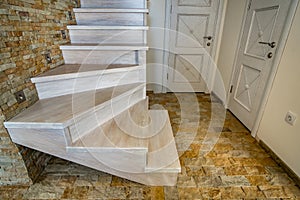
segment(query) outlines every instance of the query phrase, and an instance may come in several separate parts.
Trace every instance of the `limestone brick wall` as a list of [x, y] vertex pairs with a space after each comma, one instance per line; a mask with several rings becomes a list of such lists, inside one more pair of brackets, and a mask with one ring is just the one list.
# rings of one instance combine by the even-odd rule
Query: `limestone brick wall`
[[[24, 110], [38, 100], [37, 92], [34, 85], [31, 83], [30, 78], [38, 75], [50, 69], [58, 66], [64, 63], [62, 55], [58, 45], [68, 43], [69, 41], [66, 25], [75, 24], [74, 15], [72, 11], [72, 7], [78, 7], [78, 1], [74, 0], [0, 0], [0, 104], [0, 185], [27, 184], [31, 182], [30, 177], [33, 181], [40, 174], [50, 157], [46, 154], [13, 144], [8, 134], [3, 125], [4, 120], [8, 120]], [[23, 91], [26, 97], [26, 102], [18, 103], [14, 93]], [[48, 54], [51, 58], [51, 62], [47, 62], [46, 55]], [[66, 38], [63, 37], [62, 31], [66, 32]]]

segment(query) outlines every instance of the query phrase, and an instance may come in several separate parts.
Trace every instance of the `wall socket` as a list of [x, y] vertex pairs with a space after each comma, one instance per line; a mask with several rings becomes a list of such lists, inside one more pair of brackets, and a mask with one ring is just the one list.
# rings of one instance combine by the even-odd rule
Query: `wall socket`
[[61, 30], [61, 33], [62, 39], [66, 39], [67, 38], [66, 33], [66, 31], [65, 30]]
[[15, 93], [14, 94], [16, 98], [16, 99], [19, 104], [27, 100], [26, 99], [26, 98], [24, 93], [22, 89], [21, 91], [19, 91]]
[[48, 64], [52, 63], [52, 59], [51, 58], [50, 52], [46, 52], [48, 53], [45, 53], [45, 57], [47, 64]]
[[290, 111], [288, 111], [285, 118], [285, 121], [292, 126], [294, 126], [296, 122], [297, 117], [298, 116]]

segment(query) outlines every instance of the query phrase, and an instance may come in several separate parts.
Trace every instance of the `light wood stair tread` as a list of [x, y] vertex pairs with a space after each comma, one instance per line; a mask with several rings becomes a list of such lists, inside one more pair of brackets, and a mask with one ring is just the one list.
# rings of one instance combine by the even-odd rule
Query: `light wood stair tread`
[[[8, 128], [21, 127], [32, 128], [36, 127], [43, 128], [63, 128], [73, 123], [74, 117], [80, 117], [80, 115], [93, 111], [99, 107], [101, 107], [103, 103], [108, 102], [113, 98], [119, 96], [123, 95], [126, 93], [131, 92], [137, 88], [144, 87], [144, 83], [135, 83], [137, 84], [132, 84], [102, 89], [74, 94], [72, 94], [45, 99], [39, 100], [35, 104], [19, 114], [8, 122], [5, 122], [5, 126]], [[77, 109], [74, 111], [73, 106]]]
[[104, 45], [98, 44], [87, 44], [82, 43], [78, 44], [74, 44], [64, 45], [60, 46], [60, 49], [63, 50], [111, 50], [116, 51], [129, 50], [127, 51], [136, 50], [148, 50], [148, 46], [147, 46], [144, 44], [121, 44], [123, 45], [115, 44], [102, 44]]
[[147, 26], [105, 26], [89, 25], [70, 25], [72, 26], [67, 26], [68, 29], [75, 30], [149, 30], [149, 27]]
[[[135, 148], [144, 148], [148, 151], [147, 166], [145, 171], [150, 173], [155, 172], [163, 173], [164, 172], [177, 173], [181, 170], [174, 138], [172, 132], [171, 124], [168, 118], [168, 112], [164, 110], [149, 110], [149, 117], [154, 120], [153, 125], [146, 128], [140, 132], [140, 137], [137, 135], [131, 135], [132, 133], [128, 133], [122, 128], [122, 124], [118, 123], [113, 119], [100, 126], [87, 135], [77, 140], [72, 146], [68, 147], [69, 150], [80, 150], [85, 149], [88, 151], [95, 151], [104, 149], [113, 150], [114, 148], [127, 150]], [[162, 123], [164, 123], [160, 130], [156, 134], [154, 127], [159, 126], [160, 121], [155, 119], [167, 119]], [[134, 125], [125, 129], [130, 130], [134, 129]], [[171, 159], [165, 159], [171, 156]], [[167, 160], [164, 163], [162, 159]], [[150, 137], [143, 137], [147, 135]]]
[[109, 8], [75, 8], [72, 10], [76, 13], [147, 13], [150, 11], [147, 9], [127, 9], [121, 8], [123, 9]]
[[79, 149], [85, 148], [91, 150], [95, 150], [98, 148], [109, 148], [109, 147], [113, 148], [124, 149], [124, 150], [129, 149], [133, 149], [133, 147], [140, 148], [144, 149], [144, 150], [148, 151], [148, 142], [146, 139], [142, 139], [130, 136], [130, 135], [124, 132], [119, 128], [117, 123], [112, 119], [113, 120], [110, 120], [104, 124], [97, 128], [87, 135], [77, 140], [72, 146], [68, 147], [70, 149], [76, 149], [81, 150]]
[[[146, 172], [153, 172], [151, 171], [160, 172], [170, 172], [179, 173], [181, 170], [178, 154], [174, 137], [168, 113], [166, 110], [153, 110], [152, 118], [157, 120], [158, 118], [161, 121], [165, 121], [165, 124], [160, 133], [148, 139], [148, 163], [146, 168]], [[160, 122], [155, 122], [158, 123]]]
[[138, 65], [116, 64], [109, 65], [85, 64], [64, 64], [46, 72], [36, 77], [30, 79], [34, 83], [49, 81], [60, 80], [65, 79], [78, 78], [90, 76], [98, 74], [98, 75], [102, 75], [107, 73], [120, 72], [126, 72], [140, 68], [142, 68]]

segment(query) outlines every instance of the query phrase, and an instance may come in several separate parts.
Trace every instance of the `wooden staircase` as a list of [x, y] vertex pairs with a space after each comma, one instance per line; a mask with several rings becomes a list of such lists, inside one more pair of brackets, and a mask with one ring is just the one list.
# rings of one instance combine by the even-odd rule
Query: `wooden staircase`
[[72, 44], [61, 46], [65, 64], [31, 79], [38, 91], [39, 101], [9, 121], [4, 123], [12, 139], [15, 143], [96, 169], [147, 185], [161, 185], [172, 186], [176, 184], [178, 174], [181, 169], [167, 110], [148, 110], [148, 100], [146, 96], [146, 52], [148, 48], [146, 42], [146, 14], [146, 0], [81, 0], [81, 8], [74, 9], [75, 14], [78, 25], [68, 27]]

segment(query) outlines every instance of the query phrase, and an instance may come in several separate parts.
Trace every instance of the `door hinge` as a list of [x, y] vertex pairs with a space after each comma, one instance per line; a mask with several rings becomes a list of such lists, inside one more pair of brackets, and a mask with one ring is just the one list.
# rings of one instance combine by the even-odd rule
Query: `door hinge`
[[173, 11], [173, 5], [171, 3], [170, 9], [170, 13], [174, 12]]
[[249, 0], [248, 7], [248, 12], [251, 8], [252, 2], [252, 0]]
[[232, 93], [233, 89], [233, 85], [231, 85], [230, 89], [230, 93]]
[[169, 78], [169, 76], [167, 72], [167, 81]]

